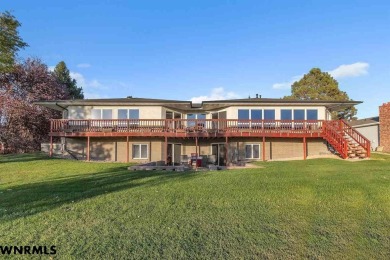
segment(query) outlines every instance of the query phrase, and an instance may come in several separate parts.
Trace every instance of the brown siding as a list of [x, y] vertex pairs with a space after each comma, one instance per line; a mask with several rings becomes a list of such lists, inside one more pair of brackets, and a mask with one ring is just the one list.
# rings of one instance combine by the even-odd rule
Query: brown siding
[[[126, 138], [90, 138], [90, 159], [92, 160], [111, 161], [126, 162], [126, 150], [127, 146], [126, 142]], [[129, 162], [145, 163], [143, 162], [162, 160], [163, 156], [162, 154], [163, 150], [163, 140], [158, 139], [142, 138], [129, 138]], [[81, 159], [85, 160], [87, 152], [87, 143], [86, 138], [66, 138], [66, 149], [71, 153]], [[148, 146], [149, 158], [145, 159], [132, 159], [132, 144], [147, 144]]]
[[308, 156], [312, 156], [329, 155], [330, 153], [326, 145], [326, 141], [321, 138], [312, 138], [314, 139], [309, 138], [311, 139], [306, 139], [307, 141], [307, 154]]
[[[143, 163], [150, 161], [156, 161], [165, 160], [165, 144], [163, 138], [147, 138], [138, 137], [129, 139], [129, 162]], [[121, 138], [91, 138], [91, 147], [90, 156], [91, 160], [101, 160], [126, 162], [126, 138]], [[303, 139], [293, 138], [266, 138], [265, 147], [265, 160], [274, 160], [294, 158], [303, 158]], [[229, 160], [238, 154], [238, 160], [245, 160], [245, 144], [259, 144], [260, 148], [260, 156], [259, 160], [263, 160], [263, 147], [262, 138], [254, 138], [249, 137], [245, 138], [229, 138], [229, 151], [228, 156]], [[80, 159], [86, 159], [86, 155], [87, 145], [86, 138], [66, 138], [66, 149]], [[325, 142], [320, 138], [315, 138], [311, 139], [307, 139], [307, 156], [317, 156], [329, 154]], [[195, 143], [195, 139], [168, 139], [168, 143], [177, 143], [182, 144], [182, 155], [190, 155], [196, 151]], [[215, 139], [200, 139], [198, 143], [200, 150], [199, 155], [211, 155], [211, 144], [216, 143], [225, 143], [225, 138], [217, 138]], [[132, 144], [147, 144], [149, 147], [149, 159], [132, 159]]]
[[274, 160], [284, 159], [291, 158], [303, 158], [303, 139], [294, 139], [280, 138], [276, 138], [271, 140], [271, 148], [270, 146], [271, 154], [271, 159]]
[[388, 152], [390, 152], [390, 102], [388, 102], [379, 107], [379, 112], [380, 132], [380, 146], [384, 147], [383, 151]]

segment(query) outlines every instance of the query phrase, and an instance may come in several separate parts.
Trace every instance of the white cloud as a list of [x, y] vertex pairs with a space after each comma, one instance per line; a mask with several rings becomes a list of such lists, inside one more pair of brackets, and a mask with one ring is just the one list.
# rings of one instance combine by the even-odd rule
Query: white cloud
[[76, 66], [79, 68], [88, 68], [92, 66], [88, 63], [81, 63]]
[[107, 87], [106, 87], [97, 80], [95, 79], [91, 80], [87, 80], [81, 73], [75, 72], [70, 71], [70, 76], [77, 81], [77, 85], [83, 87], [84, 91], [86, 89], [98, 89], [102, 90], [103, 89], [107, 89]]
[[289, 89], [294, 82], [299, 80], [299, 79], [303, 77], [303, 75], [298, 75], [293, 77], [288, 81], [279, 83], [277, 83], [273, 84], [272, 87], [274, 89]]
[[241, 97], [237, 94], [231, 91], [230, 92], [226, 92], [223, 87], [220, 87], [212, 89], [210, 95], [193, 97], [190, 100], [194, 103], [201, 103], [202, 101], [215, 100], [234, 99], [239, 98]]
[[341, 65], [335, 69], [328, 72], [336, 79], [348, 77], [356, 77], [368, 74], [368, 72], [369, 64], [364, 62], [355, 62], [357, 63], [349, 64], [345, 64]]
[[[71, 77], [77, 81], [77, 86], [82, 87], [83, 89], [84, 94], [85, 98], [108, 98], [108, 95], [104, 95], [97, 93], [103, 90], [107, 90], [108, 88], [101, 83], [96, 79], [91, 79], [93, 80], [86, 79], [84, 75], [78, 72], [70, 71], [69, 73]], [[56, 66], [48, 66], [48, 70], [50, 71], [54, 71], [55, 67]]]
[[[356, 77], [368, 74], [368, 72], [369, 64], [364, 62], [355, 62], [357, 63], [349, 64], [344, 64], [328, 72], [330, 74], [336, 79], [344, 78], [349, 77]], [[293, 76], [289, 81], [277, 83], [274, 83], [272, 86], [273, 89], [290, 89], [291, 85], [296, 81], [300, 80], [303, 76], [304, 75]]]

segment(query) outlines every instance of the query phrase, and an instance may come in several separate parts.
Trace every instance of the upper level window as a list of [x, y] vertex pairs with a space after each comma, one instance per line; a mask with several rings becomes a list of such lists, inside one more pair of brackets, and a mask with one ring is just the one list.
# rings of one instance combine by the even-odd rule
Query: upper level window
[[252, 110], [246, 109], [238, 109], [238, 119], [243, 120], [250, 120], [248, 119], [255, 120], [262, 120], [262, 110], [260, 109], [250, 109]]
[[275, 120], [275, 110], [273, 109], [265, 109], [264, 112], [264, 120]]
[[249, 120], [249, 109], [239, 109], [238, 112], [238, 119], [243, 120]]
[[196, 113], [192, 114], [187, 114], [187, 119], [206, 119], [206, 114], [200, 113]]
[[206, 119], [206, 114], [195, 114], [197, 115], [197, 119]]
[[292, 120], [292, 110], [290, 109], [282, 109], [281, 112], [281, 120]]
[[118, 109], [118, 119], [139, 119], [139, 109]]
[[112, 109], [102, 109], [102, 119], [112, 119]]
[[[188, 122], [188, 126], [195, 126], [195, 122], [197, 122], [194, 120], [198, 120], [198, 126], [199, 124], [203, 124], [204, 127], [205, 122], [203, 120], [207, 119], [206, 118], [206, 114], [202, 113], [194, 113], [192, 114], [187, 114], [187, 119], [192, 120]], [[201, 120], [200, 123], [199, 120], [200, 120]]]
[[251, 112], [251, 120], [262, 120], [262, 110], [260, 109], [252, 109]]
[[304, 109], [295, 109], [294, 112], [294, 120], [305, 120], [305, 113]]
[[94, 119], [112, 119], [112, 109], [92, 109], [91, 112], [91, 118]]
[[307, 112], [307, 120], [318, 120], [318, 110], [316, 109], [307, 109], [306, 114]]

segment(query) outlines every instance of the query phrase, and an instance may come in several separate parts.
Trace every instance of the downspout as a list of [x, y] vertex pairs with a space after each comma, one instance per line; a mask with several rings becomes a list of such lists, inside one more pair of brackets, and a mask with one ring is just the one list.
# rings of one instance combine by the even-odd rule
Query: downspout
[[67, 111], [68, 112], [69, 112], [68, 109], [59, 105], [58, 104], [57, 102], [54, 104], [62, 109]]

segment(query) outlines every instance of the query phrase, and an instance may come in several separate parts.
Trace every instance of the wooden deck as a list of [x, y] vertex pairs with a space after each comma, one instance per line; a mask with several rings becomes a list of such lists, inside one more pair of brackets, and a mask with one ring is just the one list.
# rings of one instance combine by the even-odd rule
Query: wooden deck
[[73, 137], [121, 137], [132, 136], [155, 137], [167, 137], [190, 138], [194, 137], [203, 138], [230, 137], [289, 137], [293, 138], [302, 137], [323, 137], [323, 120], [237, 120], [215, 119], [195, 120], [177, 119], [173, 120], [165, 119], [150, 120], [146, 119], [132, 120], [79, 120], [55, 119], [51, 121], [50, 136]]
[[307, 154], [306, 139], [322, 137], [335, 148], [342, 158], [348, 158], [351, 153], [351, 145], [358, 146], [365, 156], [370, 157], [370, 141], [353, 128], [344, 120], [248, 120], [226, 119], [132, 119], [94, 120], [52, 119], [50, 129], [50, 156], [53, 152], [53, 137], [82, 137], [87, 138], [87, 161], [90, 157], [90, 141], [91, 137], [126, 137], [127, 151], [127, 158], [129, 158], [129, 137], [163, 137], [165, 140], [165, 146], [164, 150], [167, 151], [167, 144], [168, 138], [195, 138], [196, 154], [198, 154], [198, 139], [203, 138], [225, 138], [227, 148], [229, 138], [234, 137], [262, 137], [262, 148], [263, 160], [265, 160], [265, 139], [268, 137], [303, 138], [303, 152], [305, 160]]

